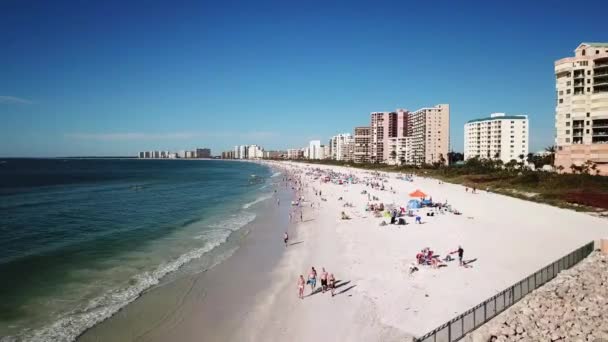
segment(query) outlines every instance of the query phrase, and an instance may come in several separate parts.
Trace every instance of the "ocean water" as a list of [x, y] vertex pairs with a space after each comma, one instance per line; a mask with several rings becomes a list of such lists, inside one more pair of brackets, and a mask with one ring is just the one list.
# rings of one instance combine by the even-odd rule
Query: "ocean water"
[[272, 197], [272, 174], [270, 169], [259, 164], [221, 161], [136, 160], [128, 159], [9, 159], [0, 162], [0, 335], [2, 340], [53, 341], [71, 341], [88, 328], [110, 316], [141, 294], [193, 260], [197, 260], [196, 266], [189, 270], [199, 272], [220, 261], [216, 252], [229, 236], [256, 218], [255, 205]]

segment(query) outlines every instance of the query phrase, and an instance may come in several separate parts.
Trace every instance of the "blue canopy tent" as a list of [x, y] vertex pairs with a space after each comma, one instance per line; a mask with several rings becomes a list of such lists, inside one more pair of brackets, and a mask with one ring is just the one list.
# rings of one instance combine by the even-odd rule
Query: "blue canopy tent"
[[408, 201], [407, 208], [410, 209], [420, 209], [421, 207], [421, 203], [417, 200], [413, 200], [415, 199]]

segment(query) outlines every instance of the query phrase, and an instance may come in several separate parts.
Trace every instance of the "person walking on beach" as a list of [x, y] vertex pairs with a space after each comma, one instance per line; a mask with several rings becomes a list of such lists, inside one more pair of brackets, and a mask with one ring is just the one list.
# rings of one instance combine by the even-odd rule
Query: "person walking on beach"
[[334, 297], [335, 285], [335, 278], [333, 273], [332, 272], [329, 276], [328, 283], [329, 288], [331, 292], [332, 297]]
[[303, 210], [301, 210], [300, 213], [301, 222], [303, 222]]
[[285, 247], [289, 246], [288, 245], [288, 241], [289, 239], [288, 234], [286, 231], [284, 234], [284, 239]]
[[298, 296], [301, 300], [302, 299], [304, 298], [303, 293], [304, 293], [305, 281], [302, 274], [299, 278], [298, 281]]
[[449, 253], [452, 254], [456, 253], [458, 254], [459, 262], [460, 266], [464, 266], [464, 263], [463, 258], [464, 252], [463, 248], [459, 245], [457, 250]]
[[316, 283], [317, 273], [314, 267], [313, 266], [309, 275], [308, 282], [310, 284], [311, 288], [311, 293], [314, 292], [314, 291], [316, 287]]
[[327, 290], [328, 286], [327, 282], [328, 278], [328, 272], [324, 269], [326, 268], [322, 268], [322, 272], [320, 277], [322, 289], [322, 293], [325, 293]]

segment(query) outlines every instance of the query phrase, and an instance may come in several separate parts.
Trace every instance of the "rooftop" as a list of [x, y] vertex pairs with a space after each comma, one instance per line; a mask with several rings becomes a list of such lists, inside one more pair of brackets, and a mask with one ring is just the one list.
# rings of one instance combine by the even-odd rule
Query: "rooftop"
[[580, 44], [583, 45], [587, 45], [593, 47], [608, 47], [608, 43], [594, 42], [584, 42]]
[[467, 121], [467, 123], [479, 122], [483, 121], [502, 120], [513, 120], [517, 119], [522, 120], [528, 119], [526, 115], [503, 115], [505, 116], [500, 116], [490, 117], [475, 119]]

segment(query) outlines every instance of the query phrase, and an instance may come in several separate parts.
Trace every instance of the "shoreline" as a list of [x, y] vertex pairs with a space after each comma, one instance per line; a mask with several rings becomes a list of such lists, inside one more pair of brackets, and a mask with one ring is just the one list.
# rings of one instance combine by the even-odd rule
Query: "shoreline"
[[[608, 235], [604, 220], [585, 214], [522, 200], [495, 193], [468, 194], [459, 184], [442, 183], [435, 179], [415, 177], [413, 183], [397, 179], [400, 174], [378, 173], [346, 167], [265, 162], [273, 168], [280, 168], [283, 176], [302, 179], [304, 202], [304, 221], [289, 225], [290, 246], [276, 254], [274, 261], [260, 260], [266, 268], [253, 270], [255, 249], [280, 245], [281, 230], [253, 231], [246, 239], [260, 238], [259, 244], [250, 239], [232, 256], [209, 271], [174, 284], [179, 309], [156, 312], [161, 317], [145, 335], [133, 335], [122, 340], [159, 341], [170, 339], [182, 341], [273, 341], [278, 340], [307, 341], [319, 339], [353, 341], [405, 341], [424, 334], [440, 325], [585, 242]], [[406, 226], [377, 226], [385, 217], [377, 218], [364, 210], [368, 198], [360, 193], [365, 190], [384, 203], [402, 205], [409, 200], [408, 194], [418, 188], [430, 194], [439, 203], [448, 202], [464, 214], [458, 216], [449, 214], [427, 217], [424, 209], [420, 211], [424, 224], [416, 225], [410, 217]], [[427, 245], [441, 255], [453, 250], [461, 243], [471, 267], [459, 268], [457, 260], [440, 269], [423, 267], [412, 275], [408, 274], [409, 265], [415, 261], [415, 254]], [[296, 279], [301, 274], [306, 276], [311, 266], [327, 268], [339, 280], [335, 297], [305, 289], [305, 300], [296, 298]], [[352, 174], [360, 179], [377, 180], [386, 186], [386, 190], [372, 189], [363, 183], [347, 184], [321, 183], [313, 172], [328, 173]], [[129, 322], [129, 315], [146, 312], [144, 302], [167, 298], [158, 292], [158, 299], [151, 294], [139, 299], [107, 321]], [[78, 341], [93, 341], [97, 336], [93, 328]], [[290, 194], [283, 194], [280, 206], [287, 205]], [[352, 219], [340, 220], [340, 211], [345, 211]], [[323, 190], [323, 196], [314, 196], [317, 189]], [[352, 202], [354, 207], [343, 207], [344, 202]], [[260, 205], [272, 205], [274, 201], [263, 201]], [[264, 240], [264, 235], [277, 243]]]
[[[117, 313], [83, 332], [76, 340], [83, 341], [115, 340], [132, 341], [163, 341], [172, 337], [178, 323], [181, 336], [180, 341], [197, 340], [203, 337], [207, 340], [216, 340], [219, 335], [228, 335], [233, 328], [228, 324], [222, 327], [222, 323], [230, 323], [229, 318], [239, 314], [252, 295], [261, 290], [266, 279], [265, 275], [280, 258], [284, 248], [281, 239], [282, 232], [275, 227], [284, 227], [287, 215], [283, 212], [291, 198], [290, 192], [279, 188], [277, 194], [281, 200], [281, 206], [277, 208], [275, 196], [245, 204], [247, 208], [256, 212], [256, 218], [251, 222], [232, 234], [224, 247], [234, 245], [228, 256], [208, 269], [201, 272], [186, 272], [180, 269], [167, 281], [146, 291], [137, 299], [123, 308]], [[184, 269], [197, 269], [197, 262], [193, 260], [192, 264], [184, 265]], [[188, 335], [195, 327], [198, 332], [194, 335]], [[242, 282], [244, 276], [249, 278], [249, 283]], [[271, 168], [271, 173], [275, 174], [275, 170]]]

